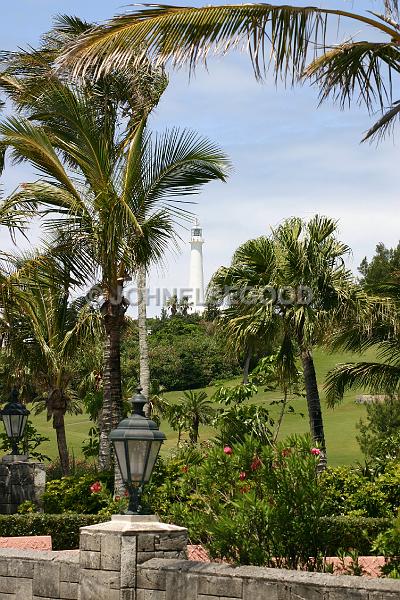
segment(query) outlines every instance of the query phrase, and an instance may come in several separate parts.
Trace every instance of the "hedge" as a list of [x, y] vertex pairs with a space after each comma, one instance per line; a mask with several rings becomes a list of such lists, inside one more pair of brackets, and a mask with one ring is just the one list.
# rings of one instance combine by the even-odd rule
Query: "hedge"
[[[38, 536], [51, 535], [54, 550], [64, 550], [75, 549], [79, 547], [79, 528], [91, 525], [108, 520], [97, 515], [67, 513], [54, 515], [50, 514], [41, 514], [8, 515], [0, 515], [0, 537]], [[387, 518], [376, 518], [344, 516], [342, 517], [324, 517], [320, 543], [320, 548], [324, 550], [325, 556], [336, 556], [339, 549], [356, 549], [360, 555], [371, 555], [371, 545], [377, 536], [392, 526], [392, 520]]]
[[364, 556], [372, 554], [371, 546], [373, 542], [379, 534], [393, 526], [393, 520], [389, 518], [378, 518], [354, 516], [333, 516], [331, 517], [323, 517], [322, 537], [320, 547], [323, 549], [326, 556], [337, 556], [339, 549], [354, 549], [358, 551], [359, 555]]
[[109, 519], [97, 516], [99, 515], [66, 513], [62, 514], [35, 514], [0, 515], [0, 537], [41, 536], [47, 535], [52, 537], [52, 542], [53, 550], [69, 550], [79, 548], [79, 529], [86, 526], [93, 525]]

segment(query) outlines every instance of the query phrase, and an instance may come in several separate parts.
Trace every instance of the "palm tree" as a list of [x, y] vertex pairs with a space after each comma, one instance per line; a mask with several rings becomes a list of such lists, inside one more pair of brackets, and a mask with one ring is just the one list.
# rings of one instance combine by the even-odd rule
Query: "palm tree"
[[[75, 356], [77, 349], [95, 337], [95, 333], [100, 327], [98, 316], [83, 299], [69, 302], [70, 275], [64, 271], [64, 283], [56, 283], [55, 274], [60, 267], [54, 264], [47, 275], [53, 279], [53, 284], [44, 286], [40, 279], [40, 273], [31, 272], [31, 280], [19, 286], [18, 293], [11, 293], [2, 305], [1, 326], [5, 341], [2, 351], [2, 361], [7, 367], [6, 371], [10, 374], [9, 387], [28, 387], [36, 391], [36, 413], [46, 408], [48, 420], [52, 419], [53, 427], [56, 433], [61, 468], [64, 475], [69, 474], [69, 458], [64, 419], [67, 412], [74, 414], [81, 412], [76, 391], [73, 385], [73, 379], [76, 374]], [[23, 262], [18, 268], [24, 268]]]
[[[385, 14], [372, 13], [360, 14], [339, 9], [265, 4], [250, 4], [191, 7], [154, 5], [115, 17], [103, 26], [87, 32], [66, 49], [60, 64], [73, 64], [76, 73], [94, 72], [98, 74], [126, 66], [128, 62], [140, 63], [145, 56], [161, 66], [170, 61], [177, 67], [187, 63], [192, 71], [200, 61], [205, 63], [211, 54], [225, 54], [231, 50], [246, 48], [249, 52], [256, 77], [260, 80], [271, 67], [277, 80], [281, 77], [295, 81], [306, 77], [320, 87], [322, 100], [332, 97], [343, 107], [354, 99], [372, 111], [377, 107], [383, 111], [383, 116], [370, 128], [364, 139], [386, 134], [400, 113], [400, 101], [392, 97], [393, 82], [400, 71], [400, 27], [397, 0], [384, 0]], [[335, 45], [328, 41], [328, 32], [335, 31], [334, 27], [328, 28], [332, 21], [340, 18], [349, 19], [357, 24], [372, 28], [379, 41], [351, 39]]]
[[[118, 122], [113, 112], [101, 111], [92, 94], [83, 89], [71, 89], [60, 82], [50, 83], [43, 91], [40, 100], [46, 112], [38, 113], [35, 106], [30, 119], [8, 118], [0, 127], [3, 145], [10, 149], [15, 160], [29, 162], [41, 172], [43, 178], [37, 182], [25, 184], [6, 201], [17, 209], [34, 208], [45, 221], [45, 227], [59, 237], [56, 253], [72, 255], [88, 265], [97, 281], [103, 299], [101, 309], [105, 332], [104, 365], [104, 400], [101, 418], [100, 453], [99, 462], [102, 469], [109, 468], [111, 459], [109, 433], [121, 419], [122, 401], [120, 362], [120, 339], [127, 303], [122, 294], [126, 278], [136, 273], [138, 266], [159, 260], [175, 235], [175, 220], [187, 215], [176, 196], [195, 193], [205, 183], [214, 179], [224, 180], [230, 164], [222, 151], [207, 140], [190, 131], [171, 130], [154, 137], [147, 132], [144, 118], [133, 134], [119, 136]], [[45, 219], [50, 212], [52, 219]]]
[[186, 391], [180, 399], [179, 403], [182, 408], [182, 413], [184, 418], [185, 426], [189, 434], [190, 443], [194, 445], [197, 444], [199, 437], [199, 429], [200, 425], [208, 425], [211, 423], [215, 413], [212, 403], [208, 398], [207, 393], [203, 391], [198, 392], [192, 391]]
[[[295, 382], [297, 378], [296, 356], [301, 357], [311, 431], [314, 440], [326, 452], [324, 431], [320, 399], [312, 353], [314, 347], [324, 342], [326, 333], [335, 319], [357, 300], [351, 273], [345, 269], [343, 259], [349, 251], [348, 247], [337, 240], [335, 236], [337, 225], [332, 219], [316, 216], [307, 223], [299, 219], [289, 219], [273, 231], [270, 238], [264, 237], [249, 241], [238, 249], [234, 256], [231, 267], [220, 269], [211, 281], [215, 293], [230, 300], [230, 304], [221, 316], [221, 325], [230, 339], [230, 343], [238, 349], [248, 347], [250, 341], [260, 340], [269, 342], [271, 349], [277, 349], [277, 373], [280, 381]], [[312, 297], [300, 297], [306, 289], [312, 290]], [[294, 292], [293, 300], [285, 297], [284, 290]]]

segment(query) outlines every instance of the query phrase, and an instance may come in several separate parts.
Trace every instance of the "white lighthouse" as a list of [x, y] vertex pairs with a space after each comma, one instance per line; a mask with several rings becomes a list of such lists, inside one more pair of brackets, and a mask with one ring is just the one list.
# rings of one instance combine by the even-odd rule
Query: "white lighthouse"
[[189, 288], [191, 291], [191, 300], [193, 304], [192, 308], [194, 312], [202, 312], [204, 309], [204, 282], [203, 259], [203, 254], [202, 249], [204, 242], [202, 229], [197, 218], [195, 225], [191, 230], [191, 239], [190, 243], [191, 247], [190, 273], [189, 284]]

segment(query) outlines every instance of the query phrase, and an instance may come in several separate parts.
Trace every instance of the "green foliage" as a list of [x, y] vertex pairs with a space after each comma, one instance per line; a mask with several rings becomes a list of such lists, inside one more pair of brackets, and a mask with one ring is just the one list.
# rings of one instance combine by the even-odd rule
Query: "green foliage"
[[[70, 459], [71, 470], [70, 475], [76, 478], [86, 476], [91, 476], [94, 480], [97, 476], [98, 472], [97, 464], [96, 466], [95, 462], [91, 462], [84, 460], [76, 460], [73, 455]], [[50, 463], [46, 467], [46, 478], [47, 482], [57, 479], [61, 479], [63, 475], [62, 474], [62, 467], [58, 458]]]
[[[46, 484], [46, 489], [42, 497], [43, 506], [45, 513], [54, 514], [58, 514], [68, 512], [76, 512], [84, 514], [96, 514], [108, 505], [110, 501], [113, 489], [113, 473], [102, 472], [95, 476], [91, 475], [77, 476], [79, 477], [70, 476], [57, 480], [52, 480]], [[102, 493], [93, 493], [90, 488], [96, 482], [100, 482]]]
[[398, 516], [389, 528], [384, 532], [379, 534], [374, 542], [373, 549], [376, 553], [385, 556], [385, 564], [382, 569], [382, 574], [392, 578], [400, 579], [400, 511]]
[[400, 463], [394, 462], [388, 464], [385, 471], [375, 476], [368, 471], [364, 472], [359, 468], [343, 466], [332, 469], [328, 468], [321, 476], [321, 484], [324, 490], [324, 510], [326, 515], [353, 515], [369, 517], [384, 517], [393, 518], [400, 503]]
[[[240, 373], [240, 369], [236, 359], [228, 355], [222, 341], [217, 337], [209, 324], [202, 322], [197, 318], [177, 316], [173, 318], [149, 320], [150, 335], [148, 337], [151, 379], [161, 385], [164, 390], [186, 390], [204, 387], [215, 381], [232, 377]], [[139, 367], [139, 359], [137, 343], [137, 331], [131, 330], [126, 333], [123, 343], [122, 358], [123, 377], [127, 382], [129, 387], [134, 386], [138, 379]]]
[[79, 528], [95, 524], [108, 520], [98, 515], [85, 514], [65, 513], [63, 514], [36, 514], [0, 515], [0, 537], [44, 536], [46, 535], [52, 537], [53, 550], [67, 550], [79, 548]]
[[358, 269], [361, 275], [360, 283], [368, 290], [378, 291], [383, 286], [393, 281], [395, 276], [400, 270], [400, 241], [395, 248], [388, 248], [382, 243], [377, 244], [374, 255], [369, 263], [365, 256]]
[[319, 555], [318, 543], [323, 502], [322, 490], [318, 484], [316, 469], [318, 457], [311, 453], [311, 441], [307, 438], [291, 438], [274, 448], [262, 445], [254, 439], [248, 437], [244, 443], [224, 448], [218, 445], [179, 450], [170, 461], [160, 463], [147, 493], [147, 499], [152, 505], [153, 510], [167, 519], [188, 527], [192, 541], [205, 543], [214, 557], [224, 557], [235, 562], [276, 566], [315, 568]]
[[366, 405], [367, 416], [366, 420], [360, 420], [358, 427], [360, 433], [357, 437], [360, 447], [366, 459], [367, 463], [371, 462], [376, 465], [385, 465], [388, 460], [400, 458], [400, 397], [387, 397], [384, 402], [375, 402]]

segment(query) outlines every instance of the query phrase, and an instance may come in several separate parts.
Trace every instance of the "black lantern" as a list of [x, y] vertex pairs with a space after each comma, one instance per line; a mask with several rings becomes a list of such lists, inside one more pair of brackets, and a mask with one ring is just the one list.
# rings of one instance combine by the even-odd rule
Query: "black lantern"
[[18, 455], [18, 443], [23, 436], [27, 421], [30, 411], [18, 401], [18, 391], [14, 389], [11, 394], [9, 403], [0, 412], [0, 416], [4, 423], [6, 433], [11, 442], [13, 455]]
[[149, 481], [162, 444], [166, 437], [158, 428], [155, 422], [145, 416], [144, 407], [147, 402], [146, 398], [141, 394], [141, 388], [139, 387], [136, 394], [130, 401], [133, 411], [132, 415], [121, 421], [116, 429], [110, 433], [110, 439], [113, 444], [123, 480], [127, 488], [130, 499], [127, 514], [139, 514], [143, 512], [140, 502], [144, 484]]

